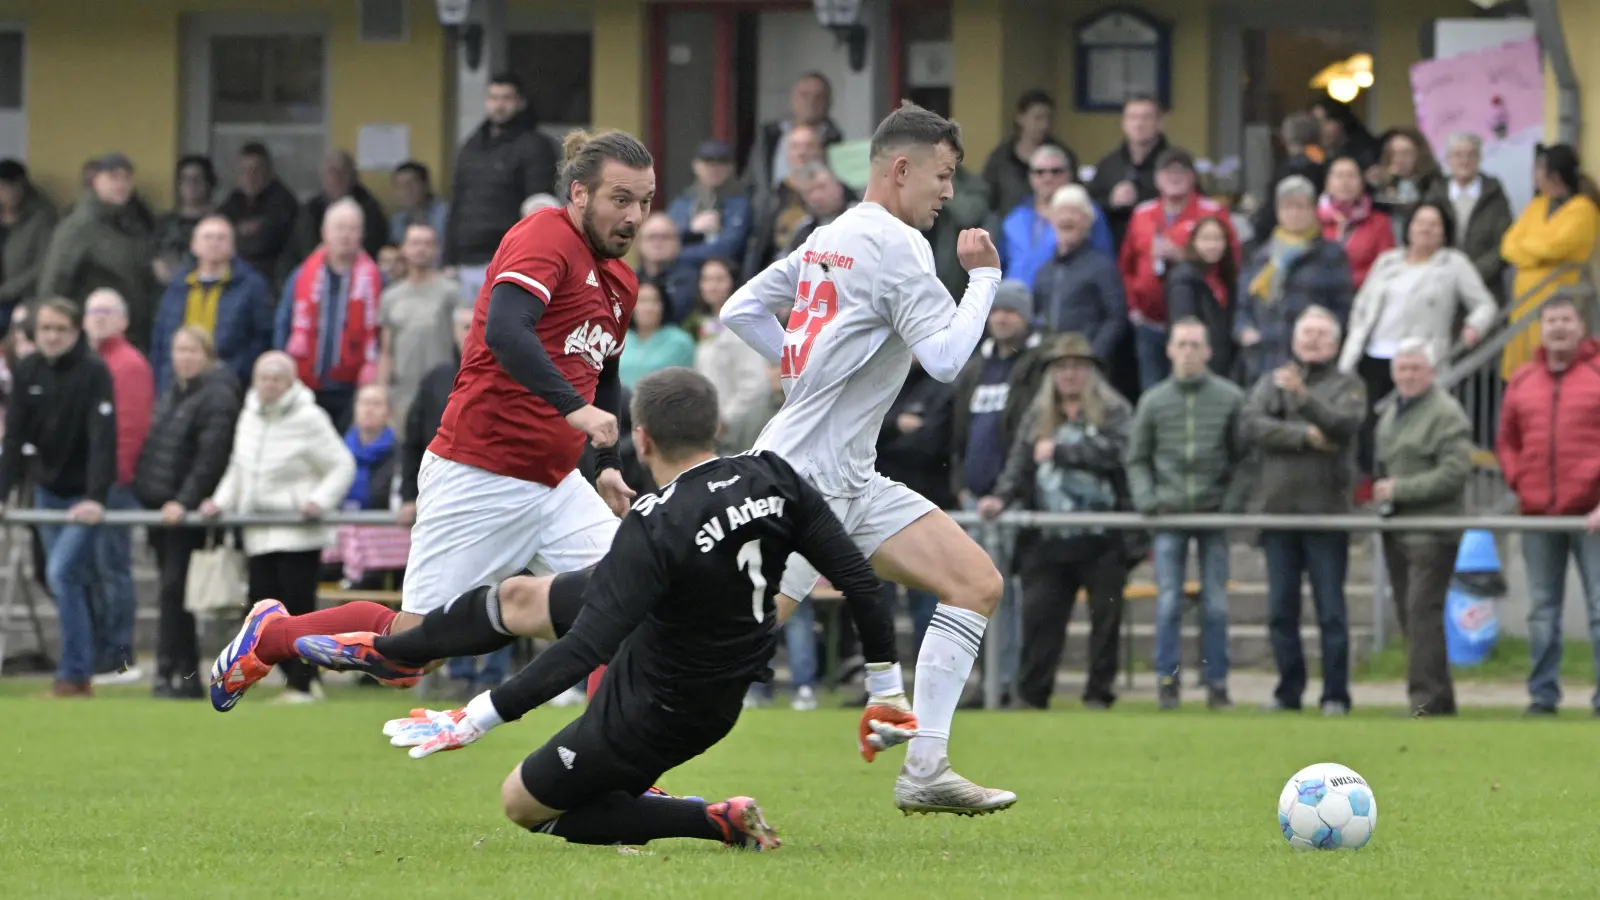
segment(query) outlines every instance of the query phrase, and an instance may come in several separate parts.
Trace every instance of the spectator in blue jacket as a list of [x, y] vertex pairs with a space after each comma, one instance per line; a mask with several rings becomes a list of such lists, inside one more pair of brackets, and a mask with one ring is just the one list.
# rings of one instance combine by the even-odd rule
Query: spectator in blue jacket
[[155, 317], [149, 358], [159, 396], [174, 380], [170, 353], [173, 334], [186, 324], [200, 327], [213, 336], [218, 361], [243, 383], [248, 383], [256, 357], [271, 347], [275, 301], [266, 279], [235, 253], [234, 230], [228, 219], [219, 214], [206, 217], [196, 225], [191, 243], [195, 265], [178, 271], [164, 291]]
[[653, 282], [661, 292], [667, 304], [665, 321], [675, 323], [682, 322], [692, 311], [698, 294], [699, 266], [686, 263], [681, 255], [682, 250], [676, 227], [669, 215], [658, 212], [648, 217], [641, 225], [638, 232], [639, 262], [635, 270], [640, 283]]
[[667, 211], [678, 230], [681, 245], [680, 260], [696, 269], [709, 258], [735, 259], [743, 253], [750, 234], [752, 207], [743, 185], [734, 178], [733, 150], [725, 141], [707, 140], [700, 145], [692, 165], [696, 181], [673, 201]]
[[[1071, 152], [1059, 146], [1048, 144], [1038, 148], [1030, 159], [1029, 180], [1034, 194], [1006, 215], [1002, 228], [1002, 269], [1006, 279], [1020, 281], [1032, 287], [1038, 271], [1056, 256], [1056, 232], [1050, 214], [1052, 199], [1061, 188], [1076, 182], [1076, 161]], [[1109, 256], [1115, 256], [1111, 231], [1105, 216], [1096, 210], [1087, 244]]]

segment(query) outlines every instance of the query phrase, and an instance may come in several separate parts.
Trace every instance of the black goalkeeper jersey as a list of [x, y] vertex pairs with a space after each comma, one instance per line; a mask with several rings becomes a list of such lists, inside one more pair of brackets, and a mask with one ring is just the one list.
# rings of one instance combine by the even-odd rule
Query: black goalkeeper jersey
[[708, 460], [688, 470], [658, 492], [641, 496], [621, 523], [610, 550], [589, 576], [582, 609], [568, 633], [492, 696], [497, 712], [509, 721], [555, 697], [598, 666], [611, 661], [616, 675], [626, 673], [631, 693], [643, 692], [647, 702], [694, 704], [698, 692], [723, 693], [725, 689], [761, 678], [779, 637], [773, 602], [789, 555], [800, 554], [846, 596], [869, 662], [895, 661], [892, 617], [878, 600], [878, 580], [821, 495], [776, 454], [762, 451]]

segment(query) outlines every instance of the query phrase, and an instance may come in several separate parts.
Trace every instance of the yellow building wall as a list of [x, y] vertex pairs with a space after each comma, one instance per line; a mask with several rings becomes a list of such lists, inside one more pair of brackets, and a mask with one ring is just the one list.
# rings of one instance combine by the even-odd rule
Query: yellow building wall
[[[446, 77], [443, 36], [432, 0], [411, 0], [408, 41], [396, 43], [358, 42], [358, 3], [313, 0], [140, 0], [136, 3], [95, 0], [0, 0], [0, 19], [23, 22], [27, 29], [26, 103], [29, 111], [29, 162], [40, 183], [61, 201], [75, 196], [82, 162], [92, 155], [118, 149], [134, 160], [139, 190], [159, 209], [172, 201], [172, 164], [184, 150], [181, 73], [182, 15], [197, 12], [272, 12], [286, 15], [312, 13], [326, 17], [330, 27], [328, 107], [331, 146], [353, 149], [359, 127], [367, 122], [396, 122], [411, 126], [413, 156], [445, 177], [449, 157], [446, 133], [447, 92], [453, 79]], [[362, 179], [382, 200], [389, 200], [389, 178], [374, 173]]]
[[644, 0], [593, 0], [594, 30], [591, 111], [593, 125], [597, 128], [614, 128], [628, 131], [641, 139], [645, 137], [646, 121], [645, 111], [649, 58], [647, 51], [648, 15]]
[[[1592, 175], [1600, 169], [1600, 106], [1600, 55], [1591, 51], [1588, 45], [1590, 37], [1600, 32], [1600, 4], [1590, 0], [1557, 0], [1567, 51], [1571, 57], [1579, 87], [1581, 127], [1580, 131], [1579, 150], [1585, 171]], [[1553, 143], [1559, 139], [1559, 117], [1558, 88], [1548, 64], [1545, 91], [1545, 139]]]

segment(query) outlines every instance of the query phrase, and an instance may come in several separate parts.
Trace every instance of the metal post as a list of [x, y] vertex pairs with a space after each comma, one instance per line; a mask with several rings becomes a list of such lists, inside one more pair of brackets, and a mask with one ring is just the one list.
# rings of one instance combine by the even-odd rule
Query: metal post
[[[1001, 676], [1000, 655], [1002, 651], [1001, 624], [997, 621], [991, 621], [985, 632], [983, 654], [983, 695], [985, 709], [999, 709], [1001, 702]], [[982, 527], [982, 543], [986, 552], [998, 568], [1003, 564], [1003, 548], [1000, 526], [994, 522], [985, 522]]]
[[1386, 559], [1383, 553], [1383, 534], [1374, 531], [1370, 536], [1372, 558], [1371, 562], [1373, 599], [1372, 604], [1374, 652], [1381, 652], [1386, 645], [1386, 597], [1388, 590], [1388, 582]]

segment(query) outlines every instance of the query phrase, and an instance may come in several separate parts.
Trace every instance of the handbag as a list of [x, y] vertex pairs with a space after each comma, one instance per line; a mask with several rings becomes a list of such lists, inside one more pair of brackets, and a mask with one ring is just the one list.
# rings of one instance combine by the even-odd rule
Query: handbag
[[202, 615], [217, 611], [236, 611], [244, 608], [248, 600], [248, 579], [245, 555], [237, 545], [236, 530], [230, 529], [222, 530], [224, 537], [218, 538], [218, 530], [209, 530], [205, 545], [191, 554], [185, 582], [184, 609], [192, 614]]

